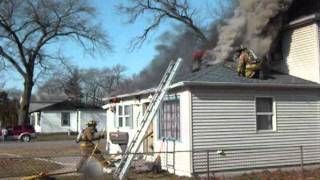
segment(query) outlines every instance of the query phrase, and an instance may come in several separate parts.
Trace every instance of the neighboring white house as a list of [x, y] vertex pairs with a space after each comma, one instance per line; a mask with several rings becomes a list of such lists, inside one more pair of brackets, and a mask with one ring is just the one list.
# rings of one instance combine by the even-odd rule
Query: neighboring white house
[[[283, 57], [286, 67], [285, 73], [270, 73], [268, 79], [250, 79], [238, 76], [236, 71], [218, 64], [204, 68], [199, 71], [188, 74], [173, 83], [167, 96], [163, 102], [150, 128], [150, 132], [153, 131], [153, 136], [144, 141], [140, 151], [144, 152], [157, 151], [182, 151], [191, 151], [195, 152], [176, 153], [174, 159], [172, 154], [162, 154], [162, 167], [172, 172], [173, 166], [176, 174], [189, 176], [207, 171], [207, 158], [205, 150], [224, 150], [226, 154], [222, 155], [211, 152], [209, 169], [214, 172], [234, 170], [244, 170], [257, 168], [280, 167], [299, 164], [300, 152], [298, 146], [306, 146], [303, 154], [305, 163], [320, 163], [320, 157], [320, 61], [320, 36], [318, 16], [311, 16], [303, 20], [291, 23], [286, 32], [283, 39]], [[108, 132], [120, 130], [129, 132], [129, 140], [136, 131], [143, 112], [155, 89], [150, 89], [130, 94], [126, 94], [114, 97], [116, 103], [109, 102], [104, 107], [107, 111], [107, 124]], [[121, 149], [110, 142], [109, 151], [113, 154]], [[162, 138], [166, 139], [164, 144]]]
[[60, 102], [32, 102], [30, 106], [31, 106], [30, 116], [31, 122], [34, 126], [37, 133], [51, 133], [74, 132], [79, 132], [86, 127], [86, 123], [91, 120], [96, 120], [98, 123], [97, 128], [100, 132], [106, 128], [106, 113], [104, 110], [97, 106], [81, 103], [81, 102], [65, 100]]

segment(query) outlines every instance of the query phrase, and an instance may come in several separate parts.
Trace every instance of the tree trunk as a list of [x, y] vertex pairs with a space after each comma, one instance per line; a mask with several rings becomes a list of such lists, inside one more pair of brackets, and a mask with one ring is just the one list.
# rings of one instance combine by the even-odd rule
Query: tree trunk
[[29, 121], [29, 107], [31, 96], [33, 85], [33, 80], [32, 76], [27, 76], [29, 77], [24, 77], [24, 89], [23, 94], [20, 100], [20, 105], [19, 109], [18, 122], [19, 125], [30, 122]]

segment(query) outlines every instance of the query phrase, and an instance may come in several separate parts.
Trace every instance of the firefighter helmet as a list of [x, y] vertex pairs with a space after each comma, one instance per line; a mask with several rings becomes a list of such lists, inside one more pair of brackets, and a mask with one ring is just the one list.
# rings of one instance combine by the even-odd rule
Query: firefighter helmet
[[91, 120], [86, 124], [89, 126], [93, 126], [97, 125], [97, 122], [95, 120]]

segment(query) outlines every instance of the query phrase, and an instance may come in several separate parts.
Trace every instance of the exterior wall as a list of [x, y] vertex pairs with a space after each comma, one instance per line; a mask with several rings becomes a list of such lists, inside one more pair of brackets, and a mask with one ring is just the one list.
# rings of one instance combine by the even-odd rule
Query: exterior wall
[[[40, 112], [36, 112], [31, 115], [35, 115], [35, 125], [34, 125], [36, 132], [41, 133], [53, 133], [70, 132], [68, 131], [75, 132], [79, 132], [86, 127], [87, 122], [91, 120], [96, 120], [98, 124], [97, 123], [97, 127], [98, 131], [103, 131], [106, 127], [106, 112], [104, 111], [45, 111], [40, 113], [40, 124], [38, 124], [38, 118], [37, 114]], [[70, 126], [61, 126], [61, 112], [70, 112]]]
[[[107, 111], [107, 120], [108, 118], [107, 125], [107, 136], [108, 146], [107, 148], [110, 153], [116, 153], [121, 152], [120, 146], [116, 144], [112, 144], [109, 137], [109, 133], [118, 131], [118, 130], [122, 132], [128, 132], [129, 136], [129, 142], [130, 142], [134, 135], [137, 129], [138, 124], [139, 122], [138, 118], [142, 118], [142, 104], [151, 101], [147, 98], [142, 98], [140, 101], [133, 99], [124, 100], [119, 103], [115, 104], [118, 105], [133, 105], [133, 111], [132, 113], [133, 117], [132, 122], [133, 120], [133, 127], [118, 127], [116, 124], [117, 120], [117, 116], [116, 111], [112, 112], [109, 108]], [[142, 146], [139, 151], [142, 152]]]
[[[210, 154], [210, 158], [214, 158], [210, 163], [210, 171], [218, 171], [264, 167], [279, 166], [299, 164], [300, 151], [297, 146], [304, 145], [320, 145], [320, 120], [319, 91], [313, 90], [293, 90], [295, 89], [281, 90], [268, 89], [254, 90], [248, 89], [240, 91], [240, 90], [198, 89], [192, 91], [192, 142], [193, 150], [198, 151], [207, 149], [214, 150], [243, 149], [251, 149], [249, 150], [227, 151], [225, 156], [218, 155], [217, 153]], [[260, 132], [256, 130], [255, 97], [265, 96], [274, 98], [276, 110], [276, 131]], [[206, 153], [195, 153], [193, 156], [193, 169], [194, 173], [206, 172]], [[304, 151], [304, 159], [305, 163], [319, 162], [320, 158], [319, 154], [313, 154], [319, 150], [314, 146], [310, 147]], [[295, 147], [291, 149], [287, 147]]]
[[87, 127], [87, 123], [91, 120], [93, 120], [97, 121], [97, 129], [98, 131], [102, 131], [106, 129], [106, 120], [107, 122], [106, 112], [101, 110], [102, 111], [82, 111], [78, 112], [79, 114], [80, 123], [79, 124], [79, 131]]
[[283, 65], [283, 71], [288, 73], [291, 75], [299, 77], [308, 80], [320, 83], [320, 79], [319, 50], [319, 28], [318, 24], [314, 23], [303, 27], [288, 30], [284, 35], [282, 45], [284, 62], [287, 63]]
[[56, 133], [72, 131], [75, 132], [77, 131], [77, 112], [75, 111], [62, 111], [65, 112], [70, 112], [70, 126], [61, 126], [61, 111], [44, 111], [42, 112], [41, 113], [41, 119], [40, 121], [41, 133]]
[[[191, 149], [191, 93], [188, 91], [184, 91], [176, 94], [180, 96], [180, 140], [175, 142], [175, 151], [187, 151]], [[190, 152], [185, 152], [181, 153], [176, 153], [174, 158], [172, 153], [162, 153], [161, 156], [162, 168], [169, 171], [169, 172], [173, 172], [173, 158], [175, 161], [175, 173], [178, 175], [191, 176], [191, 161], [192, 157]], [[133, 104], [133, 116], [134, 128], [119, 128], [119, 132], [120, 131], [125, 132], [129, 132], [129, 142], [134, 135], [137, 129], [137, 126], [142, 117], [142, 104], [150, 101], [146, 95], [138, 102], [132, 99], [122, 101], [118, 104], [124, 104], [129, 105]], [[156, 152], [173, 151], [174, 147], [174, 141], [167, 140], [163, 143], [159, 136], [159, 123], [157, 115], [153, 121], [153, 129], [154, 151]], [[117, 131], [118, 128], [114, 126], [114, 121], [116, 117], [114, 112], [111, 112], [109, 108], [107, 111], [107, 125], [108, 133], [112, 131]], [[121, 151], [119, 146], [111, 143], [108, 136], [108, 142], [109, 146], [107, 148], [110, 153], [116, 153]], [[158, 154], [152, 154], [146, 158], [153, 161], [156, 158]], [[143, 152], [143, 145], [140, 146], [140, 152]], [[139, 121], [137, 118], [139, 114]]]
[[[159, 122], [157, 118], [153, 123], [154, 131], [154, 151], [158, 152], [161, 151], [172, 151], [175, 149], [175, 151], [187, 151], [191, 150], [191, 93], [188, 91], [184, 91], [176, 94], [180, 96], [180, 140], [175, 141], [175, 148], [174, 147], [174, 141], [169, 140], [165, 141], [161, 150], [161, 146], [163, 142], [159, 137]], [[172, 153], [165, 153], [161, 154], [162, 168], [172, 173], [175, 169], [175, 174], [182, 176], [191, 176], [192, 169], [191, 168], [192, 163], [191, 162], [192, 157], [190, 152], [179, 152], [175, 154], [174, 159]], [[173, 163], [174, 164], [174, 170], [173, 168]]]

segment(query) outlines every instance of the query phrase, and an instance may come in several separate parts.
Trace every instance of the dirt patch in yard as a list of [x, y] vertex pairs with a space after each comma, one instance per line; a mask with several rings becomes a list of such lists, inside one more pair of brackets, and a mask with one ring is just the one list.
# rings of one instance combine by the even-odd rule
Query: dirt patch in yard
[[[138, 174], [133, 172], [130, 172], [128, 176], [128, 179], [143, 179], [150, 180], [154, 179], [161, 180], [166, 180], [170, 179], [171, 180], [175, 180], [190, 179], [190, 180], [194, 178], [181, 177], [177, 176], [176, 176], [172, 174], [166, 173], [168, 172], [156, 173], [151, 173], [153, 172], [146, 173], [142, 173]], [[110, 177], [111, 179], [111, 176]]]
[[270, 180], [303, 180], [301, 179], [310, 180], [315, 180], [320, 179], [320, 168], [315, 168], [317, 169], [308, 170], [304, 170], [304, 172], [303, 177], [301, 171], [292, 170], [290, 171], [277, 170], [275, 171], [269, 171], [267, 170], [259, 172], [246, 173], [242, 175], [238, 176], [228, 177], [215, 177], [215, 179], [222, 180]]
[[[320, 179], [320, 168], [316, 168], [318, 169], [310, 170], [305, 170], [304, 173], [304, 178], [302, 178], [301, 173], [298, 171], [284, 171], [280, 170], [272, 171], [267, 171], [248, 173], [242, 174], [244, 175], [229, 177], [212, 177], [211, 180], [303, 180], [301, 179], [310, 180], [315, 180]], [[148, 173], [141, 173], [137, 174], [132, 171], [130, 171], [128, 178], [130, 180], [136, 179], [139, 180], [150, 180], [154, 179], [161, 180], [189, 180], [202, 179], [206, 179], [206, 176], [189, 178], [187, 177], [179, 177], [165, 172], [158, 174], [150, 172]], [[71, 176], [57, 176], [56, 179], [59, 180], [78, 180], [80, 179], [80, 175], [73, 175]], [[113, 180], [112, 179], [112, 175], [106, 175], [106, 176], [101, 179]]]
[[14, 158], [10, 159], [0, 159], [0, 178], [13, 177], [17, 177], [35, 175], [40, 173], [41, 172], [49, 172], [57, 170], [62, 168], [62, 166], [51, 162], [39, 160], [31, 159], [17, 159]]
[[[179, 177], [165, 172], [159, 174], [151, 173], [142, 173], [138, 174], [133, 172], [130, 172], [128, 178], [128, 180], [136, 180], [134, 179], [141, 180], [150, 180], [154, 179], [161, 180], [185, 180], [191, 180], [196, 178]], [[57, 176], [56, 179], [59, 180], [79, 180], [81, 179], [80, 175], [76, 175], [74, 176]], [[112, 180], [112, 173], [111, 175], [107, 175], [101, 178], [101, 179], [106, 180]]]

